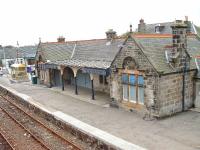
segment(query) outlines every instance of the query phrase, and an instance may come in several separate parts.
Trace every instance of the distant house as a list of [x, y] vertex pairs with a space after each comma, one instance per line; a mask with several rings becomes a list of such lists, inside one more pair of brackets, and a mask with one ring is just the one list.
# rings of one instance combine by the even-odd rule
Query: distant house
[[23, 57], [25, 61], [25, 64], [28, 65], [34, 65], [35, 63], [35, 58], [37, 49], [37, 45], [35, 46], [27, 46], [19, 47], [19, 50]]
[[151, 112], [154, 116], [162, 117], [186, 110], [194, 106], [198, 106], [200, 102], [199, 98], [200, 92], [200, 76], [198, 76], [200, 49], [200, 40], [195, 30], [195, 26], [187, 21], [177, 20], [171, 23], [163, 23], [151, 25], [145, 24], [143, 19], [140, 22], [137, 34], [133, 34], [131, 28], [128, 37], [121, 38], [117, 37], [116, 32], [112, 30], [106, 31], [106, 39], [101, 39], [74, 41], [67, 41], [62, 37], [58, 38], [58, 42], [46, 43], [39, 43], [36, 58], [37, 74], [41, 83], [50, 87], [57, 86], [64, 90], [66, 86], [73, 86], [77, 95], [80, 86], [91, 91], [91, 98], [95, 99], [95, 91], [101, 91], [108, 94], [111, 99], [110, 101], [111, 105], [132, 110]]
[[[172, 31], [171, 26], [175, 23], [173, 22], [163, 22], [159, 23], [147, 24], [145, 23], [144, 19], [141, 19], [139, 22], [138, 27], [136, 31], [141, 34], [161, 34], [165, 35], [168, 34], [172, 34]], [[184, 22], [187, 26], [186, 31], [188, 32], [186, 33], [197, 34], [195, 35], [199, 34], [199, 27], [198, 27], [192, 22], [188, 20], [187, 16], [186, 15], [186, 20], [184, 20]]]

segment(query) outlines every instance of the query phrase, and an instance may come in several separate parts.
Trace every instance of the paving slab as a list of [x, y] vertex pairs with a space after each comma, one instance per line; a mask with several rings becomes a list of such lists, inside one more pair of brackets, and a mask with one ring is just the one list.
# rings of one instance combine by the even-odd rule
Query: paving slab
[[0, 80], [0, 84], [3, 84], [5, 86], [10, 87], [20, 92], [30, 96], [37, 102], [41, 104], [47, 108], [64, 113], [90, 125], [109, 133], [113, 135], [121, 138], [127, 141], [145, 148], [155, 150], [165, 149], [176, 150], [181, 150], [185, 149], [188, 150], [192, 150], [199, 149], [200, 143], [200, 113], [192, 111], [181, 113], [171, 117], [160, 120], [147, 121], [143, 120], [141, 116], [133, 112], [130, 112], [120, 109], [108, 107], [104, 107], [104, 105], [98, 104], [94, 104], [87, 101], [80, 100], [78, 97], [71, 96], [58, 90], [50, 89], [44, 86], [38, 85], [32, 85], [29, 83], [15, 83], [11, 84], [7, 78], [1, 77]]

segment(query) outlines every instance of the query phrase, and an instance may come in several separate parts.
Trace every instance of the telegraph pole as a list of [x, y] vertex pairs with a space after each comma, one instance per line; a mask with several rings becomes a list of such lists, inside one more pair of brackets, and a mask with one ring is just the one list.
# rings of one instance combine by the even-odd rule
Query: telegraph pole
[[4, 66], [6, 69], [6, 63], [5, 50], [3, 46], [3, 48], [4, 60]]
[[19, 53], [19, 44], [17, 40], [17, 57], [16, 55], [17, 59], [17, 64], [19, 64], [18, 59], [19, 55], [18, 57]]

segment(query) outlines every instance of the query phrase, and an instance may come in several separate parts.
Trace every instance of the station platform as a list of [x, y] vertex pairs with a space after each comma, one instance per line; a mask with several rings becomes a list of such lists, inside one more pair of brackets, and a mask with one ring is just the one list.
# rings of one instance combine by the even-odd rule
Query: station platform
[[[120, 109], [109, 107], [108, 103], [108, 99], [104, 98], [93, 100], [85, 95], [80, 93], [81, 94], [77, 96], [72, 95], [75, 93], [70, 93], [70, 90], [62, 91], [58, 88], [48, 88], [44, 86], [40, 85], [33, 85], [30, 83], [10, 83], [7, 78], [1, 77], [0, 80], [0, 84], [22, 94], [23, 96], [28, 97], [33, 101], [51, 113], [60, 117], [65, 120], [73, 120], [77, 126], [81, 123], [85, 128], [87, 126], [88, 130], [95, 134], [110, 141], [114, 141], [121, 145], [119, 141], [127, 143], [124, 146], [130, 146], [136, 147], [140, 149], [152, 149], [156, 150], [165, 149], [186, 149], [191, 150], [195, 149], [199, 146], [200, 134], [200, 117], [199, 113], [191, 111], [185, 112], [175, 116], [161, 120], [146, 121], [139, 115], [133, 112], [130, 112]], [[124, 149], [130, 149], [125, 147], [124, 147]], [[177, 129], [177, 125], [179, 126]], [[114, 137], [110, 138], [107, 137]]]

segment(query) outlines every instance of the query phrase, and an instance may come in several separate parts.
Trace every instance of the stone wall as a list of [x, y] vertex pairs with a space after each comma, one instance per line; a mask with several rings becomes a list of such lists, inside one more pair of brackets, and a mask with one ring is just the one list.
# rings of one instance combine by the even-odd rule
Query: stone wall
[[195, 90], [196, 96], [195, 103], [195, 107], [200, 108], [200, 79], [196, 81], [196, 92]]
[[134, 40], [131, 38], [129, 38], [126, 43], [124, 47], [122, 48], [120, 52], [117, 56], [113, 64], [112, 63], [111, 86], [110, 93], [112, 98], [114, 99], [115, 103], [120, 106], [122, 102], [123, 97], [122, 80], [122, 73], [119, 71], [123, 70], [123, 62], [126, 57], [132, 57], [136, 63], [137, 67], [137, 71], [138, 70], [144, 73], [144, 79], [145, 83], [144, 92], [144, 99], [145, 103], [144, 108], [149, 108], [152, 106], [156, 105], [154, 108], [157, 108], [157, 83], [157, 76], [158, 76], [154, 70], [154, 69], [146, 57], [143, 53], [141, 49], [136, 45]]
[[40, 70], [39, 83], [42, 84], [47, 85], [45, 86], [50, 86], [50, 74], [49, 69], [45, 69], [47, 70]]
[[[160, 95], [159, 96], [159, 106], [160, 104], [159, 115], [160, 117], [175, 114], [173, 113], [181, 112], [182, 110], [182, 102], [183, 98], [182, 94], [183, 86], [183, 74], [181, 73], [177, 73], [175, 74], [171, 74], [163, 76], [160, 77], [159, 86], [160, 87], [159, 90]], [[194, 79], [193, 79], [195, 72], [193, 71], [194, 72], [190, 72], [186, 73], [185, 80], [185, 107], [184, 109], [186, 110], [192, 107], [194, 103], [194, 99], [193, 101], [194, 95]]]
[[107, 78], [107, 82], [108, 84], [103, 83], [105, 82], [101, 83], [99, 81], [99, 75], [95, 74], [96, 75], [93, 75], [94, 78], [93, 82], [94, 86], [94, 90], [97, 91], [104, 92], [108, 94], [110, 94], [110, 76], [106, 77]]
[[129, 56], [133, 58], [136, 62], [139, 68], [138, 69], [149, 71], [153, 71], [152, 65], [149, 62], [145, 56], [140, 48], [136, 45], [134, 40], [131, 38], [129, 38], [126, 43], [124, 47], [123, 47], [121, 51], [117, 56], [113, 64], [112, 63], [112, 67], [116, 66], [118, 68], [122, 68], [122, 65], [125, 58]]

